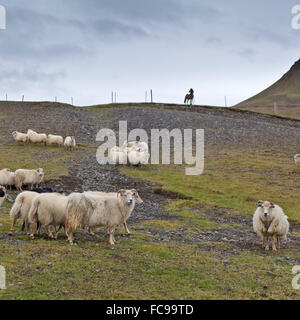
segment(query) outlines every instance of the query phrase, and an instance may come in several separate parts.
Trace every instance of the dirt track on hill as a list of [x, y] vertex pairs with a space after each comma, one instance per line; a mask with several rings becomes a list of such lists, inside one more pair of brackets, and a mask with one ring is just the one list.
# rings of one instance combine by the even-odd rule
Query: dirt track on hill
[[[75, 135], [79, 144], [97, 146], [95, 139], [97, 132], [103, 128], [108, 128], [118, 131], [118, 121], [123, 120], [128, 120], [128, 130], [139, 128], [145, 129], [150, 137], [151, 129], [161, 129], [166, 128], [170, 130], [175, 128], [186, 129], [205, 129], [205, 143], [206, 153], [216, 154], [223, 149], [241, 149], [251, 152], [263, 152], [264, 149], [282, 152], [292, 155], [300, 151], [300, 122], [261, 115], [222, 109], [194, 107], [194, 109], [178, 110], [169, 105], [164, 108], [136, 107], [105, 108], [100, 112], [58, 104], [44, 104], [7, 102], [0, 102], [0, 115], [1, 123], [0, 132], [1, 144], [15, 144], [10, 134], [13, 130], [25, 131], [29, 128], [41, 132], [64, 135]], [[161, 209], [161, 203], [170, 200], [161, 195], [154, 194], [152, 189], [154, 185], [148, 182], [142, 181], [120, 174], [118, 167], [107, 166], [100, 168], [95, 157], [96, 149], [92, 149], [84, 155], [76, 158], [69, 162], [71, 178], [62, 177], [61, 181], [51, 181], [46, 184], [57, 190], [63, 190], [67, 192], [92, 190], [107, 191], [115, 191], [121, 188], [136, 188], [144, 200], [144, 204], [137, 207], [129, 223], [155, 219], [178, 219], [168, 214]], [[160, 231], [151, 229], [143, 230], [154, 235], [154, 241], [168, 241], [172, 240], [190, 243], [196, 243], [204, 241], [217, 241], [235, 244], [237, 248], [244, 249], [247, 242], [247, 249], [257, 247], [259, 242], [256, 236], [251, 231], [251, 219], [244, 219], [240, 224], [241, 228], [229, 229], [219, 229], [214, 232], [201, 232], [197, 235], [191, 235], [187, 236], [181, 232]], [[217, 208], [212, 212], [206, 213], [208, 219], [225, 223], [232, 223], [231, 218], [222, 215], [222, 208]], [[299, 238], [292, 238], [293, 241], [284, 246], [288, 248], [299, 247], [300, 243]], [[299, 231], [297, 226], [293, 226], [293, 231]]]

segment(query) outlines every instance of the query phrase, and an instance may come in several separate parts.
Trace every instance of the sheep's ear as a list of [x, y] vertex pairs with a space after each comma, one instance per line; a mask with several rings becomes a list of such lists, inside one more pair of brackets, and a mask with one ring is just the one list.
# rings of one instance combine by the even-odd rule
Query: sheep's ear
[[133, 194], [137, 204], [139, 204], [143, 203], [143, 201], [140, 197], [138, 193], [135, 189], [132, 189], [131, 191]]
[[258, 200], [260, 201], [257, 201], [256, 206], [261, 207], [263, 205], [263, 201], [262, 200]]
[[117, 193], [121, 195], [122, 196], [124, 196], [126, 192], [126, 190], [122, 189], [117, 192]]
[[274, 202], [273, 204], [271, 201], [270, 206], [271, 209], [275, 208]]

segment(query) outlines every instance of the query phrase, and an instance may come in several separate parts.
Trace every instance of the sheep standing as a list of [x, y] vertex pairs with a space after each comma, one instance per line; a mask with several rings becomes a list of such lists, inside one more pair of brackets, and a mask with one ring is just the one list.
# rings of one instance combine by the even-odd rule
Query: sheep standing
[[29, 138], [27, 134], [21, 133], [17, 131], [14, 131], [12, 134], [13, 137], [16, 142], [21, 142], [25, 144], [27, 144], [29, 142]]
[[294, 157], [294, 161], [296, 165], [300, 165], [300, 154], [296, 154]]
[[27, 133], [28, 137], [29, 137], [29, 141], [33, 143], [44, 143], [46, 146], [47, 140], [47, 135], [45, 134], [39, 134], [36, 132], [30, 129], [29, 129]]
[[[33, 201], [30, 210], [28, 214], [28, 221], [32, 226], [31, 233], [31, 237], [33, 240], [36, 229], [36, 225], [38, 224], [45, 227], [50, 238], [57, 239], [60, 228], [65, 227], [66, 219], [66, 211], [68, 199], [65, 195], [54, 193], [48, 193], [37, 196]], [[49, 228], [50, 226], [59, 227], [56, 231], [54, 237]]]
[[15, 175], [15, 182], [16, 188], [20, 191], [22, 191], [22, 186], [25, 185], [31, 185], [31, 189], [32, 189], [34, 184], [37, 188], [42, 181], [44, 177], [44, 173], [43, 168], [40, 168], [36, 170], [30, 170], [20, 169], [16, 170]]
[[115, 228], [120, 225], [125, 223], [130, 216], [135, 207], [136, 202], [142, 203], [142, 200], [139, 196], [136, 190], [122, 190], [118, 190], [117, 197], [106, 196], [106, 197], [94, 195], [88, 192], [81, 194], [75, 193], [70, 195], [69, 197], [67, 208], [67, 220], [66, 224], [68, 239], [71, 244], [73, 244], [73, 233], [77, 227], [88, 228], [104, 226], [107, 227], [110, 236], [108, 241], [113, 246], [115, 242], [114, 234]]
[[142, 151], [138, 148], [139, 149], [130, 149], [130, 151], [128, 153], [128, 160], [131, 165], [136, 166], [141, 165], [145, 165], [149, 163], [149, 160], [150, 156], [148, 152]]
[[289, 231], [289, 226], [288, 217], [284, 214], [283, 210], [279, 206], [268, 201], [263, 201], [259, 200], [257, 204], [258, 207], [254, 214], [253, 219], [253, 228], [256, 233], [261, 237], [262, 241], [262, 246], [265, 250], [269, 250], [269, 238], [272, 238], [272, 249], [276, 250], [280, 248], [280, 238], [287, 239], [287, 235]]
[[11, 187], [15, 185], [15, 173], [11, 172], [11, 170], [7, 168], [0, 171], [0, 185], [7, 186], [5, 187], [10, 187], [10, 190], [13, 188]]
[[55, 145], [62, 146], [64, 144], [64, 140], [62, 136], [54, 135], [49, 134], [48, 136], [47, 143], [50, 145]]
[[[117, 198], [118, 197], [118, 193], [116, 192], [108, 192], [110, 193], [103, 192], [93, 191], [89, 191], [87, 192], [98, 196], [105, 197], [113, 197]], [[125, 230], [127, 234], [131, 234], [131, 233], [128, 228], [128, 226], [126, 220], [123, 224]], [[143, 202], [139, 196], [136, 199], [136, 204], [142, 204]], [[89, 230], [90, 235], [94, 235], [92, 228], [89, 228], [88, 232]]]
[[76, 141], [74, 136], [69, 136], [65, 138], [64, 145], [66, 148], [75, 149], [76, 147]]
[[25, 191], [25, 192], [20, 193], [15, 200], [14, 204], [11, 209], [10, 212], [10, 217], [12, 220], [10, 232], [11, 233], [8, 234], [13, 235], [14, 231], [14, 226], [17, 220], [21, 219], [23, 223], [25, 223], [27, 234], [29, 234], [29, 230], [28, 215], [33, 199], [38, 196], [38, 193], [29, 191]]

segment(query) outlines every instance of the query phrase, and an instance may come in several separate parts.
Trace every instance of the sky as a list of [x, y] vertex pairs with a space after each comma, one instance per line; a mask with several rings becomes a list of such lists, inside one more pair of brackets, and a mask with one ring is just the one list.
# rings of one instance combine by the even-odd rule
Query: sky
[[21, 100], [23, 94], [26, 101], [54, 101], [56, 96], [59, 102], [70, 103], [72, 96], [75, 105], [83, 106], [111, 102], [111, 92], [117, 92], [117, 102], [145, 102], [145, 91], [152, 89], [155, 102], [183, 103], [184, 97], [191, 87], [195, 90], [195, 104], [224, 106], [226, 95], [228, 107], [234, 105], [261, 91], [279, 79], [300, 57], [300, 30], [294, 30], [291, 25], [293, 16], [292, 8], [300, 2], [285, 0], [120, 0], [0, 0], [0, 5], [6, 8], [6, 29], [0, 30], [0, 100], [4, 100], [7, 93], [9, 100]]

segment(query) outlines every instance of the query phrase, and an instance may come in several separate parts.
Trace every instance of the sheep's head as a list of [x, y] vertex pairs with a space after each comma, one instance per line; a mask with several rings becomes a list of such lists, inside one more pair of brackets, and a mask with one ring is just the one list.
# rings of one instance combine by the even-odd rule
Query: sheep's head
[[12, 132], [12, 136], [15, 137], [16, 137], [17, 133], [17, 131], [13, 131], [15, 132]]
[[138, 193], [135, 189], [132, 189], [131, 192], [132, 192], [134, 197], [137, 204], [142, 204], [143, 202], [143, 201], [140, 197]]
[[122, 189], [118, 191], [118, 196], [124, 204], [128, 206], [135, 205], [135, 197], [132, 191], [130, 190], [126, 190]]
[[44, 171], [43, 168], [41, 168], [37, 169], [37, 171], [40, 178], [41, 176], [41, 179], [44, 175]]
[[263, 220], [268, 220], [270, 218], [272, 211], [275, 207], [275, 206], [272, 202], [259, 200], [257, 203], [257, 205], [260, 210], [260, 215]]

